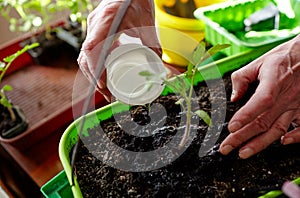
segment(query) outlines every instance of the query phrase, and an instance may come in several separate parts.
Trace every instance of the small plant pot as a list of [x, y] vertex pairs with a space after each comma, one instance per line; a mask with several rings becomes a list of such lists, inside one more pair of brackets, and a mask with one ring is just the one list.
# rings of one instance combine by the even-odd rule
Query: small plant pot
[[[159, 38], [162, 46], [163, 54], [162, 59], [169, 64], [178, 66], [187, 67], [188, 61], [185, 55], [191, 53], [197, 45], [199, 41], [204, 38], [204, 23], [197, 19], [177, 17], [166, 12], [163, 7], [164, 1], [159, 0], [155, 0], [155, 7], [157, 26], [158, 24]], [[190, 40], [194, 40], [194, 42], [190, 41], [191, 42], [182, 41], [183, 39]]]
[[68, 20], [68, 22], [65, 26], [56, 28], [56, 37], [73, 47], [75, 51], [79, 53], [81, 46], [84, 40], [86, 35], [84, 30], [82, 28], [81, 24], [76, 22], [72, 22], [71, 20]]
[[1, 126], [0, 129], [2, 138], [9, 139], [17, 136], [23, 133], [28, 128], [28, 124], [25, 118], [25, 116], [21, 109], [17, 106], [13, 106], [13, 112], [15, 113], [16, 117], [16, 121], [14, 122], [9, 119], [10, 117], [8, 111], [2, 111], [1, 114], [2, 115], [4, 119], [0, 121]]
[[28, 52], [31, 56], [36, 64], [43, 65], [48, 66], [46, 65], [51, 65], [59, 58], [65, 56], [69, 56], [74, 57], [75, 60], [77, 58], [78, 52], [71, 46], [67, 43], [57, 37], [56, 32], [52, 32], [51, 37], [52, 38], [46, 38], [44, 33], [42, 33], [36, 36], [23, 41], [20, 46], [24, 46], [31, 43], [36, 42], [40, 43], [40, 46], [37, 47], [28, 51]]
[[[200, 41], [204, 39], [204, 24], [201, 20], [194, 18], [188, 18], [180, 17], [170, 14], [164, 9], [164, 5], [168, 2], [161, 0], [155, 0], [156, 21], [158, 25], [159, 37], [162, 46], [163, 54], [162, 59], [169, 64], [179, 66], [186, 67], [189, 61], [187, 61], [189, 53], [191, 53]], [[225, 0], [214, 0], [210, 1], [196, 0], [195, 4], [197, 8], [221, 2]], [[193, 11], [190, 12], [193, 13]]]
[[48, 33], [44, 30], [28, 38], [21, 43], [21, 47], [36, 42], [40, 44], [39, 46], [35, 48], [28, 51], [31, 56], [36, 64], [45, 65], [52, 65], [52, 62], [56, 60], [61, 57], [66, 56], [72, 57], [76, 59], [79, 53], [81, 45], [83, 41], [81, 31], [81, 27], [75, 24], [71, 24], [71, 22], [64, 23], [64, 22], [59, 21], [51, 27], [51, 31]]

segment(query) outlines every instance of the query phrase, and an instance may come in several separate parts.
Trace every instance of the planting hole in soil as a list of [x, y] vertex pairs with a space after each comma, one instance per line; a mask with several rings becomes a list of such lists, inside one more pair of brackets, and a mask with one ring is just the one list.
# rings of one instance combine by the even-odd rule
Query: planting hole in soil
[[[179, 149], [171, 149], [155, 162], [151, 162], [150, 166], [154, 166], [152, 163], [171, 162], [164, 166], [157, 169], [146, 171], [128, 171], [119, 169], [109, 165], [109, 161], [118, 159], [120, 163], [125, 162], [129, 156], [123, 155], [118, 151], [104, 149], [103, 137], [99, 131], [104, 131], [105, 138], [109, 138], [110, 142], [125, 150], [137, 153], [143, 153], [156, 150], [160, 148], [179, 137], [178, 143], [185, 127], [181, 122], [185, 116], [179, 105], [175, 104], [178, 99], [176, 95], [161, 96], [149, 106], [132, 106], [129, 113], [124, 112], [102, 122], [98, 127], [88, 129], [88, 136], [81, 137], [81, 143], [77, 155], [75, 166], [76, 175], [83, 197], [257, 197], [273, 190], [279, 190], [286, 180], [292, 180], [300, 176], [300, 163], [299, 144], [284, 146], [277, 141], [257, 155], [245, 160], [239, 159], [237, 150], [226, 156], [221, 155], [218, 151], [219, 145], [228, 134], [227, 123], [233, 115], [249, 98], [255, 90], [256, 84], [249, 88], [247, 95], [239, 101], [235, 103], [230, 102], [231, 86], [230, 73], [224, 75], [223, 80], [226, 90], [226, 99], [220, 93], [220, 85], [214, 80], [209, 80], [215, 87], [209, 89], [204, 82], [194, 87], [197, 96], [192, 101], [197, 103], [201, 109], [207, 112], [211, 115], [223, 112], [221, 108], [211, 112], [212, 100], [226, 107], [225, 122], [218, 124], [208, 131], [208, 125], [201, 119], [193, 117], [191, 128], [195, 130], [195, 135], [188, 138], [190, 142], [184, 153]], [[208, 153], [204, 156], [199, 155], [200, 147], [205, 146], [206, 141], [218, 134], [218, 141], [213, 145]], [[137, 154], [133, 162], [137, 170], [147, 162], [147, 160], [141, 160]], [[154, 114], [162, 114], [161, 119], [152, 119]], [[125, 130], [120, 127], [127, 122]], [[134, 135], [126, 131], [135, 131]], [[169, 160], [178, 155], [175, 160]]]

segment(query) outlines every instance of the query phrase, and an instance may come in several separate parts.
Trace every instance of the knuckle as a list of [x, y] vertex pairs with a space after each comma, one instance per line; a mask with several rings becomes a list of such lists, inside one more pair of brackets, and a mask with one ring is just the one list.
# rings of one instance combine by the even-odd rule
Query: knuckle
[[90, 12], [90, 14], [88, 14], [87, 19], [87, 23], [90, 24], [91, 22], [91, 20], [92, 22], [96, 14], [94, 9], [93, 11]]
[[266, 131], [268, 130], [270, 126], [269, 122], [265, 117], [261, 116], [260, 116], [256, 118], [255, 123], [258, 127], [260, 130], [261, 131]]
[[247, 139], [246, 139], [244, 134], [242, 133], [235, 133], [231, 134], [232, 136], [231, 135], [232, 145], [235, 147], [237, 147], [243, 144]]
[[272, 93], [267, 93], [262, 96], [261, 97], [261, 102], [265, 104], [265, 105], [269, 107], [269, 106], [273, 106], [275, 103], [275, 98]]
[[276, 133], [277, 134], [280, 136], [284, 135], [287, 131], [287, 129], [280, 123], [275, 123], [274, 126], [273, 126]]
[[240, 77], [239, 73], [240, 72], [236, 71], [232, 73], [231, 76], [231, 80], [234, 81], [238, 80]]
[[88, 53], [97, 45], [97, 41], [94, 39], [86, 39], [82, 45], [82, 50], [86, 51], [84, 52], [86, 53]]

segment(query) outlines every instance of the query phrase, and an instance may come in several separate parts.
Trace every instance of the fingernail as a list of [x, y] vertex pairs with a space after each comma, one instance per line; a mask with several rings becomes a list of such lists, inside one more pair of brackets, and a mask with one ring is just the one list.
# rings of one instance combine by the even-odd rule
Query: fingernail
[[252, 149], [248, 147], [246, 148], [245, 148], [241, 150], [240, 149], [239, 156], [240, 158], [245, 159], [246, 159], [253, 155], [254, 153], [253, 149]]
[[233, 101], [234, 101], [234, 100], [236, 96], [236, 91], [234, 90], [232, 90], [231, 97], [231, 99], [229, 100]]
[[241, 124], [238, 122], [237, 121], [230, 123], [228, 126], [228, 128], [230, 132], [234, 132], [240, 129], [241, 128]]
[[220, 148], [220, 152], [224, 155], [226, 155], [230, 153], [234, 148], [230, 145], [226, 145]]
[[293, 138], [283, 138], [282, 140], [282, 144], [285, 145], [292, 144], [294, 142]]

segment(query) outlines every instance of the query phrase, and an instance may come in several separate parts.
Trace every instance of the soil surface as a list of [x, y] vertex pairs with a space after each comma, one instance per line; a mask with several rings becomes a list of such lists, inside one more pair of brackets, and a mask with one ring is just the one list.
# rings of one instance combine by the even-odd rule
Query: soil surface
[[23, 128], [24, 132], [27, 126], [24, 126], [28, 124], [26, 124], [19, 115], [16, 110], [13, 110], [15, 114], [16, 118], [16, 120], [12, 120], [9, 111], [4, 106], [0, 104], [0, 133], [1, 137], [6, 138], [11, 138], [17, 135], [23, 131], [18, 130], [11, 133], [7, 133], [9, 130], [19, 125], [20, 125], [19, 129]]
[[[222, 96], [222, 86], [216, 81], [209, 81], [210, 89], [203, 83], [194, 88], [197, 95], [194, 100], [206, 112], [222, 117], [224, 108], [226, 112], [225, 121], [214, 127], [212, 133], [207, 134], [208, 126], [202, 121], [193, 116], [193, 123], [191, 128], [196, 130], [196, 135], [189, 138], [191, 143], [182, 154], [172, 162], [158, 169], [138, 172], [120, 170], [109, 165], [110, 160], [118, 158], [119, 162], [126, 162], [130, 157], [117, 151], [104, 149], [103, 137], [100, 132], [102, 129], [111, 142], [126, 150], [136, 152], [144, 152], [153, 151], [162, 147], [172, 141], [172, 139], [180, 137], [185, 127], [180, 121], [184, 115], [179, 105], [175, 104], [178, 98], [174, 95], [161, 96], [150, 106], [136, 106], [132, 107], [129, 114], [123, 113], [116, 115], [112, 118], [101, 122], [100, 126], [89, 130], [89, 136], [83, 137], [78, 152], [76, 164], [76, 173], [79, 184], [84, 197], [189, 197], [256, 197], [272, 190], [280, 189], [284, 181], [294, 179], [300, 176], [300, 144], [284, 146], [279, 142], [275, 142], [265, 150], [257, 155], [246, 160], [239, 159], [236, 150], [227, 156], [221, 155], [218, 151], [219, 144], [228, 134], [227, 123], [235, 112], [249, 99], [251, 92], [237, 103], [229, 102], [231, 87], [230, 75], [226, 74], [223, 79], [226, 90], [226, 97]], [[218, 136], [216, 143], [211, 146], [209, 152], [203, 156], [199, 156], [199, 149], [206, 144], [208, 138], [213, 138], [214, 134]], [[160, 158], [160, 162], [166, 162], [180, 153], [180, 149], [172, 149]], [[148, 162], [137, 159], [134, 159], [136, 169]], [[167, 115], [156, 120], [154, 114]], [[212, 111], [212, 104], [221, 104], [216, 108]], [[120, 128], [126, 123], [126, 131]], [[249, 90], [255, 91], [255, 84]], [[159, 104], [165, 107], [154, 108]], [[129, 134], [133, 130], [137, 135]]]

